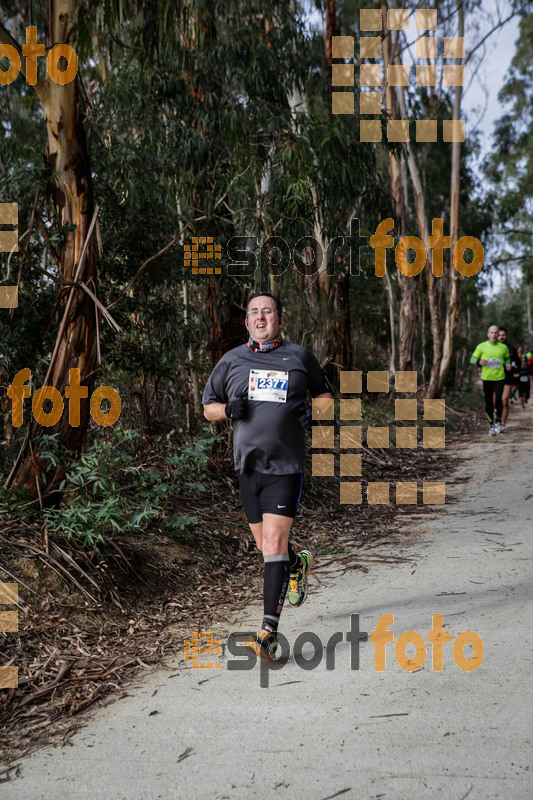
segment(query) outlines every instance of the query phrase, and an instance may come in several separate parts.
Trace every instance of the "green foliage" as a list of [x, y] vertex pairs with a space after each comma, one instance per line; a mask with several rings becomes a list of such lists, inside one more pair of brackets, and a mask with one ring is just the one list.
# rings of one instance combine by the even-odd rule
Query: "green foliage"
[[[138, 452], [140, 437], [138, 432], [115, 427], [109, 439], [98, 439], [69, 466], [60, 488], [63, 492], [63, 502], [59, 508], [48, 508], [43, 511], [49, 534], [79, 539], [86, 547], [97, 551], [108, 536], [116, 532], [127, 534], [134, 531], [148, 534], [153, 531], [164, 530], [179, 538], [192, 539], [192, 526], [198, 523], [197, 515], [177, 513], [175, 509], [183, 504], [183, 494], [192, 496], [196, 493], [206, 491], [207, 469], [210, 449], [217, 438], [210, 434], [182, 446], [178, 455], [161, 455], [155, 464], [144, 462], [142, 454]], [[49, 437], [40, 456], [55, 463], [58, 456], [54, 437]]]
[[506, 327], [509, 342], [515, 347], [521, 344], [527, 346], [528, 340], [526, 334], [527, 326], [525, 316], [525, 304], [523, 296], [524, 292], [515, 289], [512, 293], [509, 289], [505, 289], [494, 297], [487, 303], [484, 316], [486, 324], [482, 330], [484, 331], [491, 324], [497, 324]]
[[516, 41], [516, 49], [506, 81], [499, 94], [499, 99], [506, 111], [495, 125], [494, 148], [486, 164], [486, 173], [494, 187], [497, 198], [495, 213], [500, 224], [495, 248], [498, 253], [497, 263], [509, 267], [519, 266], [526, 282], [533, 285], [533, 259], [531, 255], [533, 210], [533, 16], [524, 13], [520, 23], [519, 34]]
[[[232, 0], [222, 5], [202, 0], [150, 3], [139, 0], [109, 0], [96, 4], [82, 0], [76, 4], [76, 42], [85, 115], [84, 126], [89, 145], [102, 246], [98, 251], [98, 294], [121, 328], [119, 334], [102, 319], [100, 333], [106, 380], [115, 379], [133, 420], [156, 430], [178, 427], [190, 397], [189, 370], [207, 371], [210, 320], [206, 312], [207, 281], [193, 281], [183, 265], [183, 245], [194, 235], [211, 235], [224, 246], [233, 235], [256, 235], [260, 243], [273, 232], [292, 243], [314, 231], [314, 188], [324, 209], [323, 223], [328, 235], [345, 234], [346, 221], [359, 201], [363, 212], [380, 207], [383, 193], [373, 146], [360, 145], [354, 120], [330, 119], [324, 92], [326, 67], [322, 37], [307, 33], [300, 4], [274, 0], [266, 6], [261, 0]], [[22, 273], [23, 294], [18, 312], [2, 332], [1, 348], [9, 373], [29, 365], [38, 381], [59, 321], [50, 315], [57, 295], [55, 253], [65, 233], [56, 223], [50, 197], [41, 190], [37, 208], [44, 226], [34, 224]], [[20, 79], [1, 93], [3, 137], [0, 141], [0, 190], [5, 200], [19, 200], [21, 230], [27, 230], [37, 187], [44, 189], [48, 176], [41, 171], [45, 137], [39, 106], [25, 82]], [[243, 292], [259, 280], [259, 269], [251, 279], [220, 281], [219, 312], [222, 325], [232, 304], [241, 305]], [[292, 326], [293, 340], [299, 340], [308, 327], [299, 289], [290, 269], [282, 276], [280, 290], [289, 296], [294, 318], [302, 322]], [[257, 194], [266, 173], [270, 172], [269, 190], [261, 200]], [[297, 92], [306, 97], [307, 110], [291, 101]], [[184, 306], [184, 283], [189, 283], [189, 306]], [[45, 15], [39, 10], [38, 29], [45, 30]], [[12, 259], [12, 275], [18, 267], [19, 257]], [[17, 35], [23, 36], [23, 12]], [[176, 237], [181, 241], [161, 252]], [[51, 322], [46, 342], [41, 335]]]
[[[104, 383], [118, 387], [129, 426], [141, 429], [141, 439], [98, 439], [69, 467], [64, 481], [65, 503], [61, 509], [47, 512], [51, 526], [66, 536], [83, 535], [91, 546], [99, 545], [99, 530], [168, 528], [186, 534], [195, 519], [175, 508], [176, 491], [201, 494], [206, 485], [201, 466], [205, 455], [193, 445], [155, 467], [140, 468], [134, 447], [143, 441], [143, 433], [184, 428], [194, 431], [204, 422], [193, 410], [191, 371], [195, 370], [200, 390], [210, 364], [211, 312], [215, 298], [221, 328], [241, 305], [244, 292], [260, 283], [260, 272], [240, 278], [192, 276], [183, 263], [183, 247], [193, 236], [212, 235], [223, 247], [235, 235], [257, 236], [259, 248], [269, 235], [281, 236], [291, 245], [320, 226], [327, 239], [347, 235], [348, 219], [358, 216], [362, 235], [372, 236], [379, 220], [394, 215], [388, 183], [388, 144], [359, 143], [358, 116], [330, 115], [330, 76], [322, 29], [310, 29], [301, 2], [250, 0], [159, 0], [79, 0], [75, 5], [75, 47], [79, 55], [80, 97], [93, 174], [95, 198], [99, 205], [98, 296], [120, 326], [119, 334], [102, 317], [100, 333]], [[42, 164], [46, 138], [39, 106], [26, 82], [20, 78], [0, 93], [0, 200], [19, 202], [21, 234], [29, 229], [36, 195], [38, 215], [21, 251], [12, 258], [4, 282], [12, 281], [21, 266], [21, 302], [13, 319], [0, 319], [0, 365], [12, 376], [19, 368], [30, 366], [36, 386], [46, 369], [59, 321], [54, 306], [58, 290], [55, 256], [66, 232], [57, 223]], [[388, 362], [390, 335], [385, 281], [373, 277], [373, 252], [362, 247], [362, 273], [348, 280], [353, 365], [378, 369]], [[312, 347], [321, 340], [325, 322], [343, 314], [334, 291], [325, 299], [289, 267], [276, 285], [285, 303], [291, 339]], [[450, 146], [442, 142], [416, 146], [429, 215], [449, 217]], [[482, 237], [489, 225], [494, 197], [489, 193], [483, 198], [468, 164], [471, 142], [462, 149], [461, 233]], [[408, 99], [410, 118], [449, 118], [451, 97], [436, 89], [433, 109], [428, 109], [429, 93], [409, 89]], [[358, 37], [358, 12], [364, 0], [337, 0], [340, 34]], [[54, 465], [66, 459], [50, 438], [44, 438], [42, 458]], [[28, 4], [9, 22], [18, 38], [23, 36]], [[36, 4], [33, 20], [41, 36], [47, 23], [45, 4]], [[465, 287], [466, 308], [479, 311], [479, 293], [471, 291], [472, 280]], [[401, 293], [391, 250], [389, 269], [396, 303]], [[411, 191], [409, 233], [418, 232]], [[345, 271], [348, 263], [345, 251], [338, 260]], [[328, 354], [335, 358], [333, 341], [326, 342]], [[424, 304], [424, 278], [417, 279]], [[440, 294], [441, 312], [446, 304], [445, 291]], [[512, 125], [506, 130], [513, 150]]]

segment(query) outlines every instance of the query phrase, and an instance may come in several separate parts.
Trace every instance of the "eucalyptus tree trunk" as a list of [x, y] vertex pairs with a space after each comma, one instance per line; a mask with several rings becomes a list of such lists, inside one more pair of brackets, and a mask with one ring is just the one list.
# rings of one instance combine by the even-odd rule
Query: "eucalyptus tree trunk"
[[[432, 340], [432, 360], [427, 397], [432, 398], [437, 397], [438, 383], [442, 349], [442, 335], [440, 321], [438, 298], [438, 287], [432, 271], [432, 252], [428, 246], [428, 238], [429, 234], [424, 193], [418, 165], [415, 159], [413, 149], [410, 142], [406, 142], [407, 164], [413, 190], [415, 207], [419, 236], [423, 242], [428, 254], [424, 271], [425, 272], [429, 311], [430, 311], [430, 325]], [[407, 119], [407, 112], [404, 93], [400, 86], [397, 95], [401, 119]]]
[[[238, 304], [244, 299], [242, 290], [236, 300], [228, 302], [227, 288], [220, 277], [209, 276], [206, 283], [206, 291], [205, 304], [206, 312], [211, 321], [208, 337], [208, 350], [211, 363], [214, 366], [227, 351], [242, 343], [245, 331], [242, 312]], [[186, 0], [181, 6], [180, 29], [181, 42], [184, 47], [199, 50], [205, 45], [215, 42], [217, 37], [217, 19], [213, 13], [202, 19], [199, 7], [190, 0]], [[191, 204], [195, 209], [197, 217], [203, 217], [206, 204], [206, 197], [194, 191]], [[196, 90], [188, 72], [186, 74], [188, 90], [198, 103], [203, 104], [205, 99], [204, 90]], [[205, 235], [206, 231], [202, 229], [203, 221], [192, 229], [195, 235]], [[226, 210], [225, 215], [228, 220], [232, 215]]]
[[394, 374], [396, 372], [397, 358], [396, 331], [395, 316], [394, 297], [391, 278], [389, 272], [386, 270], [385, 278], [389, 312], [389, 322], [391, 342], [389, 361], [389, 372]]
[[[459, 141], [453, 141], [452, 146], [452, 161], [450, 193], [451, 197], [450, 218], [451, 244], [448, 283], [450, 288], [447, 300], [445, 326], [442, 355], [437, 388], [437, 394], [442, 394], [447, 374], [449, 370], [453, 353], [454, 339], [460, 308], [461, 288], [461, 276], [452, 266], [452, 254], [454, 246], [460, 237], [459, 224], [460, 165], [460, 152], [461, 146]], [[462, 92], [462, 85], [455, 86], [453, 110], [453, 120], [460, 120]], [[464, 37], [464, 15], [463, 0], [457, 0], [458, 27], [457, 32], [457, 37]]]
[[[394, 331], [391, 324], [392, 349], [390, 367], [393, 372], [398, 366], [400, 370], [413, 370], [415, 336], [417, 316], [416, 301], [416, 287], [414, 278], [399, 272], [398, 277], [401, 294], [399, 313], [398, 355], [396, 355], [396, 347]], [[407, 227], [407, 203], [405, 161], [399, 154], [393, 151], [389, 151], [389, 170], [391, 185], [391, 191], [395, 204], [396, 217], [399, 221], [399, 235], [401, 239], [408, 234]], [[395, 88], [387, 83], [385, 94], [385, 105], [390, 118], [394, 120], [398, 119], [398, 106]], [[388, 31], [383, 40], [384, 70], [386, 74], [388, 65], [393, 62], [393, 54], [396, 48], [396, 42], [393, 38], [393, 32]], [[390, 284], [387, 289], [390, 304], [393, 299]], [[385, 15], [388, 5], [383, 2], [382, 9]], [[400, 56], [393, 63], [401, 63]], [[402, 92], [402, 87], [397, 87], [398, 92]]]
[[[349, 267], [345, 268], [338, 276], [334, 276], [328, 267], [327, 256], [329, 238], [325, 230], [323, 211], [318, 186], [312, 183], [311, 188], [314, 210], [314, 218], [313, 222], [314, 236], [322, 251], [322, 260], [318, 270], [317, 280], [312, 285], [312, 301], [315, 307], [315, 314], [322, 324], [318, 325], [313, 336], [313, 346], [315, 354], [321, 363], [325, 364], [329, 361], [334, 361], [338, 370], [351, 369], [352, 355], [349, 287]], [[324, 42], [328, 73], [331, 77], [332, 55], [332, 39], [341, 33], [338, 21], [336, 0], [325, 0], [325, 19]], [[324, 169], [324, 165], [316, 165], [317, 170]], [[330, 97], [327, 108], [331, 108]], [[331, 114], [328, 122], [331, 124]]]
[[[74, 282], [82, 250], [85, 245], [93, 213], [93, 188], [86, 141], [82, 120], [78, 76], [64, 86], [54, 82], [47, 73], [45, 79], [38, 79], [32, 88], [40, 104], [46, 128], [47, 138], [45, 162], [49, 172], [48, 192], [53, 202], [56, 219], [59, 225], [68, 227], [59, 252], [59, 276], [63, 281]], [[75, 295], [47, 384], [57, 388], [64, 396], [64, 388], [69, 382], [69, 372], [73, 367], [80, 370], [81, 384], [87, 386], [90, 396], [93, 387], [95, 370], [97, 366], [95, 305], [82, 288], [74, 288]], [[64, 467], [51, 468], [50, 463], [39, 459], [37, 441], [43, 428], [33, 423], [8, 481], [21, 487], [27, 485], [31, 492], [36, 492], [36, 471], [47, 474], [47, 488], [54, 486], [64, 473]], [[58, 43], [74, 42], [74, 27], [75, 5], [67, 0], [47, 0], [46, 50]], [[76, 427], [70, 425], [67, 405], [60, 421], [55, 426], [45, 429], [47, 433], [59, 432], [61, 442], [71, 451], [78, 451], [83, 444], [89, 421], [89, 401], [80, 402], [80, 424]], [[78, 281], [83, 280], [96, 294], [96, 271], [93, 246], [89, 245], [84, 267]], [[58, 323], [62, 321], [70, 291], [61, 286], [56, 310]], [[13, 40], [8, 32], [0, 26], [0, 42], [12, 44], [21, 53], [20, 45]], [[22, 58], [21, 70], [26, 78], [26, 59]]]

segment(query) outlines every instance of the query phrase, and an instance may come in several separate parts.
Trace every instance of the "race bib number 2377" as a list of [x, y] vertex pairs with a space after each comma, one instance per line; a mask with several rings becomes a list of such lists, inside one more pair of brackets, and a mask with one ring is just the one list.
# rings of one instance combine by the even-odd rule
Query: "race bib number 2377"
[[249, 374], [248, 399], [254, 401], [280, 402], [285, 403], [287, 399], [288, 380], [289, 376], [288, 372], [278, 371], [272, 371], [251, 369]]

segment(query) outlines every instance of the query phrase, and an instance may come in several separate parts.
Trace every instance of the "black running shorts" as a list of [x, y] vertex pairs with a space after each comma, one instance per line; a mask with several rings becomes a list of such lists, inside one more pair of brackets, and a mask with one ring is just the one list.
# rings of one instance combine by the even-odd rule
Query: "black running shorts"
[[529, 379], [525, 382], [519, 380], [518, 387], [518, 393], [520, 397], [524, 396], [527, 401], [530, 396], [530, 383]]
[[294, 473], [282, 475], [274, 475], [253, 471], [244, 473], [237, 472], [243, 505], [248, 523], [253, 524], [262, 522], [264, 513], [270, 513], [293, 518], [299, 503], [302, 489], [303, 473]]

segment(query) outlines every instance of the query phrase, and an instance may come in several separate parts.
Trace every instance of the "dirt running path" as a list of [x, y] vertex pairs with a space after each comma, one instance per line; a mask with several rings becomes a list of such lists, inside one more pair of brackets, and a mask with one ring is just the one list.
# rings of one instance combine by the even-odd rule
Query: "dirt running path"
[[[531, 673], [533, 608], [531, 586], [533, 471], [533, 411], [514, 408], [507, 433], [490, 440], [485, 434], [455, 454], [462, 461], [449, 486], [446, 506], [425, 517], [404, 517], [404, 525], [416, 525], [416, 536], [395, 552], [407, 559], [398, 565], [375, 564], [366, 575], [352, 569], [341, 576], [339, 569], [319, 572], [305, 607], [283, 611], [282, 629], [292, 647], [300, 632], [313, 631], [323, 643], [338, 632], [334, 670], [327, 670], [325, 656], [312, 672], [299, 668], [292, 655], [281, 671], [262, 673], [268, 688], [261, 687], [259, 665], [250, 671], [229, 671], [227, 650], [220, 670], [190, 670], [184, 662], [150, 675], [128, 689], [129, 697], [88, 715], [86, 727], [73, 736], [66, 747], [44, 749], [21, 761], [17, 777], [1, 785], [3, 800], [101, 800], [169, 800], [270, 798], [275, 790], [278, 798], [393, 800], [436, 798], [447, 800], [522, 800], [533, 796]], [[475, 631], [484, 642], [484, 661], [475, 671], [462, 671], [453, 660], [452, 644], [444, 644], [442, 672], [432, 671], [432, 648], [428, 643], [426, 660], [416, 672], [404, 671], [395, 660], [395, 644], [386, 644], [386, 670], [377, 672], [374, 665], [375, 646], [371, 641], [360, 644], [360, 669], [351, 669], [352, 646], [346, 639], [352, 614], [359, 614], [361, 630], [371, 631], [383, 614], [394, 613], [394, 643], [403, 631], [418, 631], [427, 643], [433, 613], [440, 613], [453, 640], [464, 630]], [[215, 632], [246, 631], [258, 626], [261, 608], [250, 606], [245, 615]], [[390, 546], [370, 552], [389, 556]], [[303, 654], [311, 657], [314, 647], [306, 644]], [[472, 655], [471, 645], [465, 646], [465, 658]]]

